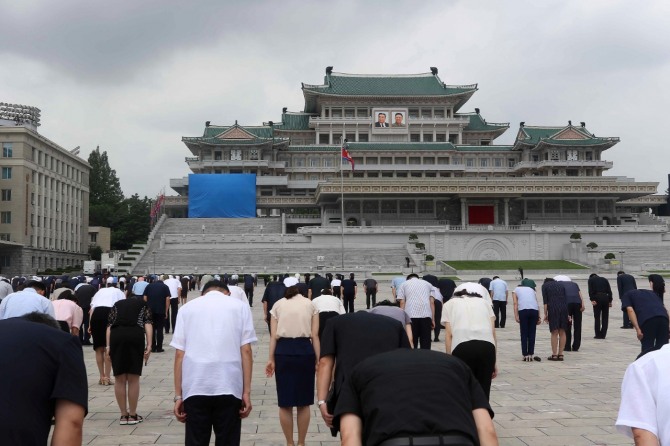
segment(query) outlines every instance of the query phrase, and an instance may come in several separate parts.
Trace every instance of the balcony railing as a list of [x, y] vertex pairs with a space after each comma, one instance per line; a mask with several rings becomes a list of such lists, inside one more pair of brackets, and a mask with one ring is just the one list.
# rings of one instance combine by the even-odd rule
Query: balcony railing
[[550, 167], [585, 168], [592, 168], [597, 167], [607, 169], [611, 169], [613, 166], [613, 162], [602, 160], [545, 160], [541, 161], [525, 161], [514, 164], [514, 170], [535, 169]]

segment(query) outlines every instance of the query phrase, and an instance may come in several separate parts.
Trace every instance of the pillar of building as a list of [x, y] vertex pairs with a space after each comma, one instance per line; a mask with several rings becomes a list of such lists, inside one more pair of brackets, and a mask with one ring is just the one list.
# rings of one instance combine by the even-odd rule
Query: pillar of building
[[461, 198], [461, 226], [465, 226], [468, 224], [467, 219], [467, 199], [465, 198]]
[[504, 198], [504, 224], [506, 227], [509, 226], [509, 198]]

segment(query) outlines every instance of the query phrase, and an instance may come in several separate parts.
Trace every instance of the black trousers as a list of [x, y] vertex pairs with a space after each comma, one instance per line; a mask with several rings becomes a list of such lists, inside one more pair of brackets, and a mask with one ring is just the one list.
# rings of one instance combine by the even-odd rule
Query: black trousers
[[496, 360], [496, 353], [495, 346], [491, 343], [487, 341], [475, 340], [460, 343], [452, 352], [453, 356], [457, 357], [465, 362], [470, 368], [483, 389], [487, 399], [489, 399], [492, 377], [495, 368]]
[[346, 312], [349, 313], [353, 313], [354, 311], [354, 306], [355, 296], [353, 295], [346, 295], [346, 293], [343, 297], [343, 304]]
[[82, 344], [88, 344], [90, 341], [90, 335], [88, 332], [88, 328], [90, 324], [90, 314], [89, 316], [90, 307], [88, 308], [82, 308], [83, 312], [83, 320], [81, 328], [79, 332], [79, 337]]
[[609, 302], [605, 299], [596, 300], [597, 304], [593, 307], [594, 315], [594, 323], [595, 337], [599, 339], [604, 339], [607, 335], [609, 315]]
[[184, 402], [184, 410], [187, 414], [185, 434], [185, 446], [208, 446], [213, 428], [215, 436], [215, 445], [220, 446], [240, 445], [241, 429], [241, 420], [239, 413], [242, 404], [241, 400], [231, 395], [205, 396], [198, 395], [187, 398]]
[[367, 309], [371, 309], [371, 302], [372, 300], [372, 305], [373, 307], [376, 303], [376, 297], [377, 291], [375, 290], [368, 290], [370, 291], [366, 291], [366, 305]]
[[152, 351], [159, 350], [163, 348], [164, 335], [163, 332], [163, 327], [166, 318], [165, 314], [152, 313], [153, 326]]
[[253, 306], [253, 288], [249, 289], [245, 288], [245, 292], [250, 306]]
[[493, 309], [495, 316], [495, 328], [504, 328], [506, 321], [506, 311], [507, 301], [501, 301], [493, 300]]
[[631, 328], [633, 327], [632, 323], [631, 323], [626, 309], [622, 311], [623, 317], [623, 324], [622, 326], [626, 328]]
[[641, 356], [651, 351], [657, 350], [669, 342], [669, 322], [667, 318], [661, 316], [657, 316], [646, 321], [640, 328], [642, 330], [643, 336], [641, 343], [641, 347], [642, 351], [640, 355]]
[[173, 333], [176, 325], [176, 321], [178, 310], [179, 298], [170, 298], [170, 308], [166, 314], [165, 325], [165, 333], [169, 333], [171, 328]]
[[[566, 331], [566, 342], [565, 347], [566, 351], [578, 351], [581, 345], [582, 320], [581, 304], [572, 303], [568, 305], [568, 315], [572, 317], [572, 329], [569, 327]], [[572, 332], [574, 329], [574, 337]]]
[[435, 340], [439, 339], [439, 335], [441, 330], [441, 318], [442, 314], [443, 304], [442, 302], [436, 299], [434, 300], [435, 312], [435, 321], [434, 336]]
[[426, 349], [430, 350], [432, 341], [431, 336], [431, 317], [425, 318], [411, 318], [412, 333], [414, 342], [414, 348]]

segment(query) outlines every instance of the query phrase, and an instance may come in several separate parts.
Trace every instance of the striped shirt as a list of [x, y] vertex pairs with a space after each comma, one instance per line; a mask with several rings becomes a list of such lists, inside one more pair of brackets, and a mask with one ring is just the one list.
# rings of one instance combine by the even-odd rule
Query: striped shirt
[[409, 314], [411, 318], [433, 318], [430, 302], [432, 289], [432, 285], [428, 282], [424, 280], [416, 278], [411, 278], [400, 285], [397, 290], [397, 300], [405, 300], [405, 311]]

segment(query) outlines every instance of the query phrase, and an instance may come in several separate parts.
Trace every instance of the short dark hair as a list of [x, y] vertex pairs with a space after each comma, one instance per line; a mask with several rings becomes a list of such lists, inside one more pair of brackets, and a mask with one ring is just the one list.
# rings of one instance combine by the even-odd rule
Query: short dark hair
[[500, 277], [498, 276], [494, 276], [493, 275], [492, 280], [498, 279]]
[[412, 273], [408, 275], [406, 279], [408, 280], [412, 278], [417, 278], [417, 279], [419, 278], [418, 274], [414, 273]]
[[617, 272], [617, 276], [625, 274], [626, 273], [622, 270], [621, 270]]
[[299, 294], [300, 294], [300, 292], [297, 286], [293, 285], [294, 286], [291, 286], [286, 289], [284, 297], [287, 299], [290, 299], [295, 296]]
[[382, 116], [386, 117], [386, 113], [380, 112], [379, 114], [378, 112], [378, 117], [384, 115]]
[[54, 318], [47, 314], [39, 312], [32, 312], [26, 314], [22, 316], [22, 318], [31, 322], [40, 323], [49, 326], [58, 330], [60, 330], [60, 326], [58, 322]]
[[27, 282], [24, 285], [23, 289], [28, 288], [32, 288], [36, 290], [46, 292], [47, 287], [46, 286], [43, 282], [36, 280], [31, 280]]
[[453, 297], [461, 297], [466, 296], [484, 298], [479, 293], [475, 292], [468, 291], [467, 289], [463, 289], [461, 290], [453, 293]]
[[376, 303], [373, 307], [384, 306], [392, 306], [399, 307], [400, 304], [399, 301], [391, 302], [390, 300], [386, 299]]
[[332, 291], [330, 287], [327, 287], [323, 289], [322, 288], [321, 293], [323, 295], [332, 295]]
[[398, 117], [396, 116], [401, 116], [402, 118], [403, 114], [399, 112], [396, 112], [394, 116]]
[[70, 289], [66, 289], [58, 295], [58, 300], [65, 299], [75, 301], [75, 299], [73, 291]]
[[220, 280], [211, 280], [205, 284], [202, 290], [202, 294], [204, 294], [209, 290], [213, 288], [220, 288], [226, 291], [229, 291], [227, 285]]

